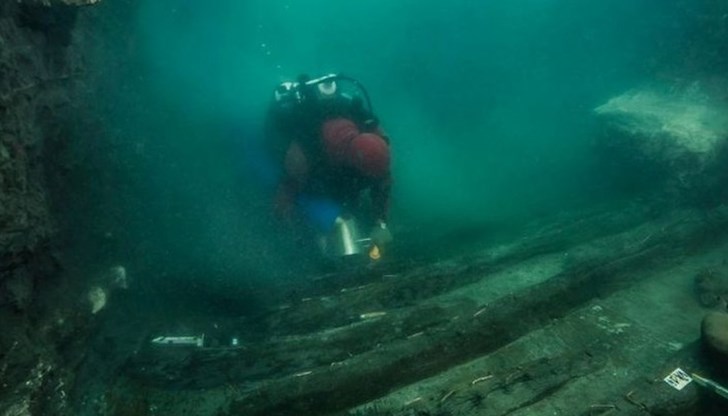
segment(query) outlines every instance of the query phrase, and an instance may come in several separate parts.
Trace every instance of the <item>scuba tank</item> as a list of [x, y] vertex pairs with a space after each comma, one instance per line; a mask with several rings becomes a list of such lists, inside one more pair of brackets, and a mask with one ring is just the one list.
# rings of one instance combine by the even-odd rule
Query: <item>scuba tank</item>
[[369, 95], [367, 91], [361, 83], [355, 79], [341, 74], [329, 74], [318, 78], [310, 79], [304, 75], [300, 76], [296, 82], [284, 82], [277, 87], [274, 92], [274, 99], [280, 109], [284, 111], [289, 111], [294, 108], [313, 100], [332, 97], [337, 95], [344, 96], [351, 95], [351, 100], [361, 100], [365, 110], [370, 114], [374, 114]]

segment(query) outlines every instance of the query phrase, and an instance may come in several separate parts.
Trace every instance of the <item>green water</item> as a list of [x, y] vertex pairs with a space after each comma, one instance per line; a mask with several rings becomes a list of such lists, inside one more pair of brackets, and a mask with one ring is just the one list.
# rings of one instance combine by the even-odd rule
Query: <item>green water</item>
[[[82, 23], [96, 27], [96, 37], [84, 40], [88, 84], [94, 91], [69, 132], [73, 139], [59, 157], [65, 170], [57, 206], [66, 274], [85, 283], [113, 265], [124, 265], [130, 278], [130, 291], [113, 297], [90, 342], [93, 350], [79, 372], [79, 395], [93, 396], [119, 380], [116, 372], [152, 335], [209, 328], [234, 334], [252, 345], [271, 331], [299, 331], [297, 326], [328, 327], [330, 322], [309, 322], [327, 314], [312, 309], [310, 321], [280, 322], [256, 318], [256, 313], [325, 292], [324, 307], [343, 287], [369, 283], [355, 279], [321, 278], [322, 270], [309, 242], [296, 241], [271, 213], [278, 169], [261, 152], [263, 118], [275, 86], [305, 73], [314, 77], [336, 71], [354, 77], [367, 88], [377, 115], [391, 138], [394, 183], [390, 227], [394, 234], [394, 273], [385, 268], [375, 278], [428, 266], [489, 244], [514, 241], [559, 219], [574, 236], [555, 233], [557, 250], [602, 234], [604, 228], [629, 226], [652, 217], [651, 211], [634, 208], [634, 218], [621, 218], [618, 209], [629, 204], [659, 206], [654, 192], [661, 173], [608, 156], [596, 144], [605, 130], [592, 111], [611, 98], [640, 87], [682, 88], [693, 80], [724, 79], [728, 69], [725, 17], [728, 7], [720, 0], [457, 0], [446, 2], [423, 0], [310, 1], [238, 0], [106, 0], [81, 14]], [[419, 302], [417, 291], [439, 293], [434, 280], [390, 294], [390, 304]], [[606, 212], [596, 228], [581, 233], [577, 220], [586, 212]], [[441, 266], [454, 287], [467, 263]], [[338, 325], [350, 318], [342, 313], [331, 319]], [[373, 311], [383, 306], [373, 299]]]
[[190, 0], [139, 0], [102, 3], [94, 13], [104, 27], [104, 39], [89, 61], [101, 80], [99, 128], [105, 139], [80, 139], [90, 176], [72, 192], [70, 228], [77, 250], [103, 261], [122, 261], [166, 280], [173, 276], [205, 280], [267, 279], [275, 275], [297, 275], [303, 265], [270, 217], [273, 184], [261, 173], [253, 147], [261, 140], [260, 124], [273, 87], [302, 73], [317, 75], [338, 71], [359, 79], [369, 90], [375, 110], [392, 139], [394, 185], [391, 227], [402, 234], [397, 244], [426, 241], [450, 231], [470, 228], [508, 230], [567, 211], [639, 196], [643, 190], [621, 185], [599, 163], [592, 144], [599, 133], [591, 110], [620, 92], [661, 79], [675, 80], [689, 70], [700, 72], [715, 64], [714, 45], [706, 44], [687, 61], [683, 48], [693, 46], [701, 15], [719, 6], [709, 1], [612, 0], [599, 2], [578, 0], [386, 1], [335, 2], [327, 1], [216, 1], [214, 6]]

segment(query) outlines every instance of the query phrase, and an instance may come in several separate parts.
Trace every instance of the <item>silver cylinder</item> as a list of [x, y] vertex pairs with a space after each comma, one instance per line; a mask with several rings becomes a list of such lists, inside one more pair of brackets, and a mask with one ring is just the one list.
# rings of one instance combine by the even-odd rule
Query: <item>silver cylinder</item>
[[334, 223], [334, 227], [328, 239], [328, 251], [330, 255], [339, 257], [360, 254], [363, 249], [363, 245], [355, 219], [353, 217], [347, 218], [337, 217]]

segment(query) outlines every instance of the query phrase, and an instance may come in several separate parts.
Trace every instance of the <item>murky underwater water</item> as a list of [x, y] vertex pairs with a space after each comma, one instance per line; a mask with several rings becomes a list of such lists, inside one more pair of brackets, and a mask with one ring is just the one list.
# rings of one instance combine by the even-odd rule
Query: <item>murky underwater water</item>
[[[187, 0], [104, 1], [78, 11], [68, 60], [84, 67], [76, 111], [59, 130], [69, 143], [48, 141], [49, 192], [54, 198], [60, 270], [69, 287], [43, 301], [43, 332], [60, 343], [57, 356], [70, 358], [75, 385], [68, 390], [70, 414], [133, 415], [256, 415], [351, 414], [355, 415], [598, 414], [640, 407], [664, 414], [721, 414], [720, 394], [698, 393], [696, 381], [678, 393], [659, 380], [677, 367], [709, 377], [714, 392], [727, 382], [719, 370], [725, 357], [726, 246], [728, 61], [725, 1], [602, 1], [552, 0], [428, 2], [218, 1], [213, 6]], [[25, 31], [58, 23], [57, 15], [23, 7]], [[385, 159], [368, 160], [386, 141], [387, 180], [370, 173]], [[10, 166], [16, 151], [9, 139], [0, 142], [0, 168]], [[292, 186], [291, 217], [280, 216], [281, 187]], [[345, 141], [341, 165], [334, 164], [328, 136]], [[12, 283], [13, 298], [21, 299], [27, 285]], [[702, 327], [708, 355], [700, 350], [701, 319], [712, 310]], [[362, 188], [363, 205], [346, 199]], [[354, 120], [353, 125], [326, 124], [341, 117]], [[391, 234], [392, 242], [377, 245], [384, 230]], [[287, 132], [273, 144], [270, 130]], [[40, 381], [46, 374], [41, 365], [32, 370]], [[6, 108], [4, 91], [0, 88], [0, 111]]]

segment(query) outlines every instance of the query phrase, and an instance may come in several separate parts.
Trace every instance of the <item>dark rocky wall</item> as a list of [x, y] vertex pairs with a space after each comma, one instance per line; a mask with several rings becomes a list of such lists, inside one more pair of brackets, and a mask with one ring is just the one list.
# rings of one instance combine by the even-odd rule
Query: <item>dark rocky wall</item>
[[69, 74], [55, 68], [47, 52], [47, 42], [42, 34], [23, 27], [23, 9], [8, 1], [0, 10], [0, 66], [0, 166], [0, 259], [3, 280], [28, 261], [48, 239], [52, 233], [52, 222], [50, 218], [48, 201], [45, 190], [42, 165], [42, 145], [45, 131], [44, 118], [51, 116], [50, 112], [62, 104], [52, 97], [53, 84], [61, 83]]
[[82, 341], [90, 326], [87, 312], [80, 308], [78, 296], [62, 296], [75, 283], [61, 277], [62, 263], [56, 252], [56, 229], [52, 199], [48, 190], [49, 179], [62, 176], [56, 153], [70, 141], [66, 120], [77, 108], [78, 97], [74, 95], [85, 76], [81, 57], [73, 43], [73, 28], [80, 12], [76, 7], [61, 5], [51, 7], [3, 0], [0, 4], [0, 329], [0, 411], [3, 415], [54, 414], [68, 414], [68, 391], [73, 382], [73, 366], [83, 355]]

